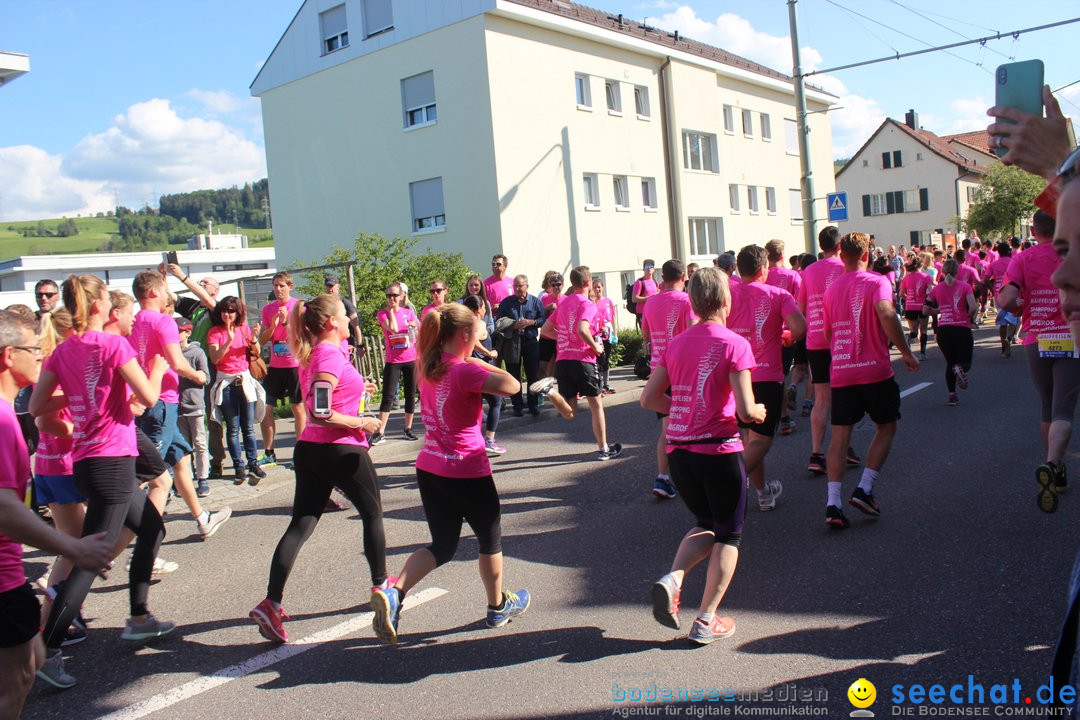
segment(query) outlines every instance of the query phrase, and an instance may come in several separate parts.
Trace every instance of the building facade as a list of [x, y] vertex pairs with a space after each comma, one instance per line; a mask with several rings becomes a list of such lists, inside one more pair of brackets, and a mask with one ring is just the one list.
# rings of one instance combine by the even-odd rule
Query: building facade
[[[584, 264], [607, 275], [609, 291], [647, 257], [708, 263], [722, 251], [781, 237], [795, 250], [803, 246], [799, 153], [791, 78], [723, 51], [563, 0], [306, 0], [251, 87], [262, 103], [276, 247], [281, 264], [318, 261], [335, 245], [349, 248], [358, 231], [420, 237], [425, 247], [463, 253], [470, 266], [484, 269], [493, 253], [508, 255], [510, 272], [530, 274], [535, 292], [544, 271]], [[831, 167], [832, 141], [827, 112], [809, 115], [813, 166]], [[836, 98], [808, 88], [809, 111], [825, 111]], [[817, 187], [819, 196], [832, 189], [831, 173]]]

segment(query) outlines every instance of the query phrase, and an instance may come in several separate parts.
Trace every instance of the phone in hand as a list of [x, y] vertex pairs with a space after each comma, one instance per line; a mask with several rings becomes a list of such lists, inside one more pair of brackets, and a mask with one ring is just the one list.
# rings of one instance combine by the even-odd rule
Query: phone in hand
[[313, 400], [313, 410], [312, 415], [317, 418], [326, 419], [330, 417], [332, 413], [331, 400], [331, 386], [329, 382], [325, 381], [315, 381], [312, 386]]
[[169, 251], [165, 253], [165, 263], [171, 264], [178, 265], [178, 255], [176, 251]]
[[[1040, 60], [1029, 60], [999, 65], [995, 72], [995, 105], [1015, 108], [1027, 113], [1042, 116], [1043, 112], [1042, 92], [1044, 84], [1044, 63]], [[993, 152], [1000, 157], [1008, 152], [1008, 148], [995, 147]], [[1004, 118], [998, 118], [997, 122], [1013, 122]]]

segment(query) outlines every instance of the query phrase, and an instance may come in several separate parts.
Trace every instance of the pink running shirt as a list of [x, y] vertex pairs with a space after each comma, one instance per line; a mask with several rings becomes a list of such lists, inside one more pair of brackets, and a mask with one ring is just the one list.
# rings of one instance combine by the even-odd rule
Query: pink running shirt
[[[153, 358], [158, 355], [165, 357], [164, 347], [174, 343], [179, 350], [179, 337], [176, 321], [170, 316], [157, 311], [143, 309], [136, 314], [131, 333], [127, 340], [135, 350], [141, 369], [148, 375]], [[162, 379], [159, 399], [162, 403], [179, 404], [178, 381], [178, 373], [170, 367]]]
[[845, 270], [842, 261], [837, 257], [830, 257], [813, 263], [804, 271], [797, 304], [804, 310], [807, 321], [807, 350], [821, 350], [830, 348], [824, 333], [824, 294], [831, 284]]
[[900, 286], [905, 302], [905, 311], [921, 311], [923, 307], [930, 288], [932, 284], [931, 278], [923, 272], [909, 272], [901, 281]]
[[[247, 356], [247, 344], [253, 335], [251, 330], [246, 324], [242, 326], [237, 326], [231, 344], [220, 362], [215, 366], [218, 373], [229, 374], [240, 374], [249, 368], [249, 362]], [[228, 335], [226, 329], [222, 326], [212, 326], [207, 335], [207, 343], [223, 347], [228, 343]]]
[[513, 285], [513, 278], [509, 275], [500, 280], [493, 275], [485, 279], [483, 283], [487, 297], [487, 301], [491, 304], [492, 308], [496, 308], [502, 300], [514, 294]]
[[[642, 296], [646, 296], [647, 300], [658, 293], [659, 289], [658, 285], [654, 279], [649, 279], [639, 278], [634, 283], [632, 287], [632, 297]], [[635, 305], [635, 311], [637, 315], [642, 315], [645, 303], [640, 302]]]
[[[58, 476], [72, 475], [73, 471], [72, 467], [71, 452], [73, 441], [70, 437], [63, 438], [41, 431], [39, 444], [34, 455], [34, 470], [37, 475]], [[59, 420], [71, 422], [71, 414], [69, 408], [64, 408], [58, 414]]]
[[[276, 368], [294, 368], [299, 367], [299, 362], [289, 349], [287, 341], [287, 321], [275, 328], [270, 338], [271, 348], [269, 367]], [[298, 298], [291, 297], [284, 303], [274, 301], [263, 307], [261, 313], [261, 325], [264, 330], [272, 327], [274, 317], [282, 305], [286, 307], [287, 317], [291, 314], [295, 306], [299, 302]]]
[[887, 279], [881, 275], [865, 271], [843, 272], [826, 291], [824, 302], [824, 322], [828, 324], [831, 332], [830, 350], [831, 354], [830, 383], [833, 388], [876, 383], [893, 377], [887, 338], [876, 313], [876, 304], [881, 301], [892, 301], [892, 289]]
[[130, 390], [118, 369], [137, 355], [124, 337], [97, 331], [88, 331], [81, 335], [73, 335], [60, 344], [44, 364], [44, 369], [55, 374], [67, 399], [73, 422], [72, 463], [90, 457], [133, 457], [138, 455], [134, 423], [129, 404]]
[[1012, 258], [1011, 257], [1000, 257], [990, 264], [986, 278], [993, 278], [993, 293], [995, 298], [1005, 284], [1005, 277]]
[[650, 368], [655, 368], [664, 353], [671, 338], [681, 333], [694, 323], [695, 317], [687, 293], [680, 291], [666, 291], [650, 297], [644, 305], [642, 316], [643, 328], [647, 328], [651, 351], [650, 358]]
[[1006, 282], [1014, 283], [1019, 289], [1024, 302], [1021, 315], [1021, 331], [1024, 335], [1023, 345], [1036, 344], [1040, 333], [1067, 333], [1069, 329], [1062, 312], [1059, 292], [1049, 279], [1061, 262], [1051, 242], [1043, 242], [1012, 258], [1006, 274]]
[[802, 284], [802, 277], [798, 272], [778, 266], [769, 268], [765, 283], [768, 285], [779, 287], [789, 292], [793, 298], [798, 298], [800, 288]]
[[731, 310], [727, 319], [727, 327], [749, 342], [757, 366], [750, 375], [753, 382], [783, 382], [784, 376], [782, 357], [782, 335], [785, 317], [798, 312], [798, 308], [791, 294], [780, 287], [754, 282], [745, 282], [733, 287]]
[[[729, 376], [738, 371], [753, 370], [756, 366], [751, 348], [747, 341], [719, 323], [706, 322], [694, 326], [672, 339], [657, 367], [664, 367], [670, 380], [671, 404], [668, 420], [666, 453], [681, 449], [700, 454], [728, 454], [743, 451], [736, 416], [736, 403]], [[678, 441], [700, 441], [714, 438], [716, 443], [696, 442], [681, 445]]]
[[950, 285], [945, 282], [940, 283], [930, 292], [930, 297], [939, 307], [938, 326], [946, 326], [971, 327], [968, 305], [966, 298], [974, 296], [971, 286], [957, 279]]
[[417, 457], [416, 468], [446, 478], [481, 478], [491, 475], [491, 468], [486, 451], [482, 429], [482, 389], [489, 372], [481, 363], [466, 362], [450, 354], [443, 354], [442, 360], [449, 367], [438, 381], [432, 382], [422, 377], [419, 382], [422, 418], [425, 429], [424, 445]]
[[[13, 490], [20, 500], [25, 497], [30, 476], [29, 453], [13, 406], [5, 400], [0, 399], [0, 488]], [[22, 544], [0, 533], [0, 592], [6, 592], [22, 586], [26, 581], [22, 559]]]
[[582, 320], [591, 324], [597, 312], [596, 306], [582, 293], [574, 293], [563, 298], [553, 316], [557, 331], [556, 346], [556, 357], [557, 361], [572, 360], [589, 363], [595, 363], [597, 358], [594, 348], [586, 343], [578, 334], [578, 325]]
[[[302, 395], [309, 414], [313, 411], [314, 401], [309, 397], [315, 376], [319, 373], [330, 374], [337, 378], [337, 384], [332, 393], [331, 409], [345, 415], [356, 417], [364, 394], [364, 383], [363, 378], [348, 359], [347, 351], [343, 352], [338, 343], [322, 342], [314, 347], [307, 366], [300, 369], [299, 373]], [[300, 440], [318, 443], [369, 446], [365, 432], [360, 429], [321, 426], [309, 421], [302, 432]]]
[[957, 281], [965, 283], [970, 287], [972, 287], [980, 281], [978, 273], [974, 267], [967, 264], [959, 265], [956, 277]]
[[385, 341], [386, 363], [406, 363], [415, 361], [417, 354], [416, 348], [410, 337], [408, 326], [409, 321], [417, 322], [416, 315], [407, 307], [399, 307], [395, 313], [398, 329], [395, 333], [388, 332], [383, 325], [388, 322], [390, 314], [388, 309], [384, 307], [378, 312], [376, 317], [383, 332]]

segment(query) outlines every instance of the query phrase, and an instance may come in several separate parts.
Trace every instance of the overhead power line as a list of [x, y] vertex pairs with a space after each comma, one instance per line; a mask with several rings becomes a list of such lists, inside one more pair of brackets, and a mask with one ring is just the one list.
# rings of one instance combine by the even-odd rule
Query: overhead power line
[[[919, 11], [896, 0], [888, 0], [893, 4], [911, 13], [966, 40], [971, 40], [971, 38], [955, 29], [928, 16]], [[991, 47], [983, 45], [984, 48], [1010, 60], [1014, 59], [1013, 58]]]

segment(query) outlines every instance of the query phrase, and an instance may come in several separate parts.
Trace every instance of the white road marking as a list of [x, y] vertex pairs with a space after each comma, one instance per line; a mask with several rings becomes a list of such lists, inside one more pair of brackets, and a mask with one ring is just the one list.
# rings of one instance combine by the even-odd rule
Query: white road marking
[[900, 393], [900, 397], [903, 398], [914, 393], [931, 386], [934, 383], [930, 382], [924, 382], [915, 385], [904, 390]]
[[[319, 645], [354, 633], [370, 626], [374, 616], [373, 612], [364, 612], [338, 624], [295, 641], [280, 646], [240, 663], [222, 669], [99, 718], [99, 720], [133, 720], [141, 718], [228, 683], [315, 648]], [[439, 588], [427, 588], [413, 595], [407, 596], [402, 609], [409, 609], [447, 594], [447, 590]]]

